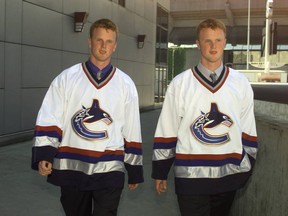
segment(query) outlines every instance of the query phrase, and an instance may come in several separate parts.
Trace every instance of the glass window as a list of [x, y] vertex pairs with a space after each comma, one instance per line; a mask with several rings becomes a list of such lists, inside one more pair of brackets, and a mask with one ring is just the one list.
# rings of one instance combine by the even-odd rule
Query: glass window
[[168, 65], [168, 12], [161, 7], [159, 4], [157, 7], [157, 17], [156, 38], [156, 56], [155, 61], [156, 65], [155, 72], [155, 102], [163, 102], [167, 87], [168, 81], [167, 79], [168, 75], [168, 69], [167, 71]]

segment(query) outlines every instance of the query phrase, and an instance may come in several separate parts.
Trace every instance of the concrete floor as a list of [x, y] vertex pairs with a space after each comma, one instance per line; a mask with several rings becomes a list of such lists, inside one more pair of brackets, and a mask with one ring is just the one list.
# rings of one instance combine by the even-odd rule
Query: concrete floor
[[[64, 214], [59, 200], [60, 194], [60, 189], [46, 182], [46, 178], [41, 176], [30, 168], [32, 140], [26, 142], [0, 147], [0, 216], [64, 216]], [[166, 193], [159, 195], [155, 193], [154, 186], [154, 182], [151, 178], [151, 169], [152, 145], [155, 129], [160, 112], [160, 108], [155, 110], [141, 113], [142, 134], [143, 142], [144, 168], [145, 182], [135, 191], [129, 191], [126, 186], [123, 192], [118, 212], [118, 216], [180, 216], [174, 189], [173, 173], [170, 173], [168, 181], [168, 189]]]

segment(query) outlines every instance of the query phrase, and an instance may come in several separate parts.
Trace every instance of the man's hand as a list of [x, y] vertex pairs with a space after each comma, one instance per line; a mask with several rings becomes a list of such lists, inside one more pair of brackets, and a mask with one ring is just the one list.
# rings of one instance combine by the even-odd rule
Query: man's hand
[[164, 192], [166, 192], [167, 186], [167, 180], [160, 180], [156, 179], [155, 182], [156, 190], [158, 194], [160, 194]]
[[138, 186], [138, 184], [128, 184], [129, 191], [130, 190], [135, 190]]
[[51, 163], [47, 161], [40, 161], [38, 165], [39, 174], [43, 176], [47, 176], [51, 174], [52, 172], [52, 163]]

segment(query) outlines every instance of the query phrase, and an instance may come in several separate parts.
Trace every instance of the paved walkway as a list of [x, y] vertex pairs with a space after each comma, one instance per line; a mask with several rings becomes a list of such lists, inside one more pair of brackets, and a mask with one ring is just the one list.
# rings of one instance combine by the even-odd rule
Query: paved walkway
[[[59, 200], [60, 194], [59, 188], [47, 183], [46, 178], [39, 175], [30, 168], [31, 154], [31, 149], [32, 141], [26, 141], [26, 142], [0, 147], [0, 216], [64, 216], [61, 205]], [[141, 185], [136, 191], [130, 191], [125, 187], [120, 203], [118, 216], [180, 216], [174, 191], [174, 185], [172, 173], [170, 173], [168, 184], [168, 191], [160, 196], [155, 193], [154, 186], [154, 182], [151, 178], [152, 143], [156, 125], [160, 111], [160, 109], [141, 113], [142, 134], [143, 140], [144, 168], [145, 183]]]

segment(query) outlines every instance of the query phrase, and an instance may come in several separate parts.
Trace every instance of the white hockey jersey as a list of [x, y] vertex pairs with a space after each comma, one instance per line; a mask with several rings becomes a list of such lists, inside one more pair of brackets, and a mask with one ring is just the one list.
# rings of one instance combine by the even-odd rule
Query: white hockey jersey
[[[143, 181], [142, 161], [141, 134], [138, 97], [135, 85], [130, 77], [117, 68], [111, 66], [110, 72], [99, 82], [93, 77], [93, 73], [89, 71], [87, 63], [81, 63], [73, 66], [62, 72], [59, 76], [55, 78], [48, 90], [38, 114], [36, 125], [32, 159], [32, 168], [37, 169], [38, 162], [42, 160], [46, 160], [53, 163], [53, 170], [52, 175], [48, 177], [48, 181], [57, 185], [79, 185], [84, 188], [89, 187], [91, 176], [94, 180], [98, 177], [102, 177], [102, 183], [113, 182], [106, 179], [111, 175], [119, 179], [115, 186], [123, 185], [124, 164], [128, 172], [129, 183], [138, 183]], [[103, 174], [110, 174], [106, 175], [104, 179]]]
[[166, 179], [170, 168], [174, 162], [174, 168], [176, 189], [176, 193], [181, 194], [211, 194], [234, 190], [242, 186], [247, 180], [251, 173], [252, 167], [256, 158], [257, 149], [256, 130], [253, 106], [253, 91], [245, 76], [230, 68], [223, 67], [223, 71], [216, 83], [213, 83], [203, 76], [196, 67], [185, 71], [174, 78], [168, 87], [155, 134], [154, 145], [152, 177], [156, 179]]

